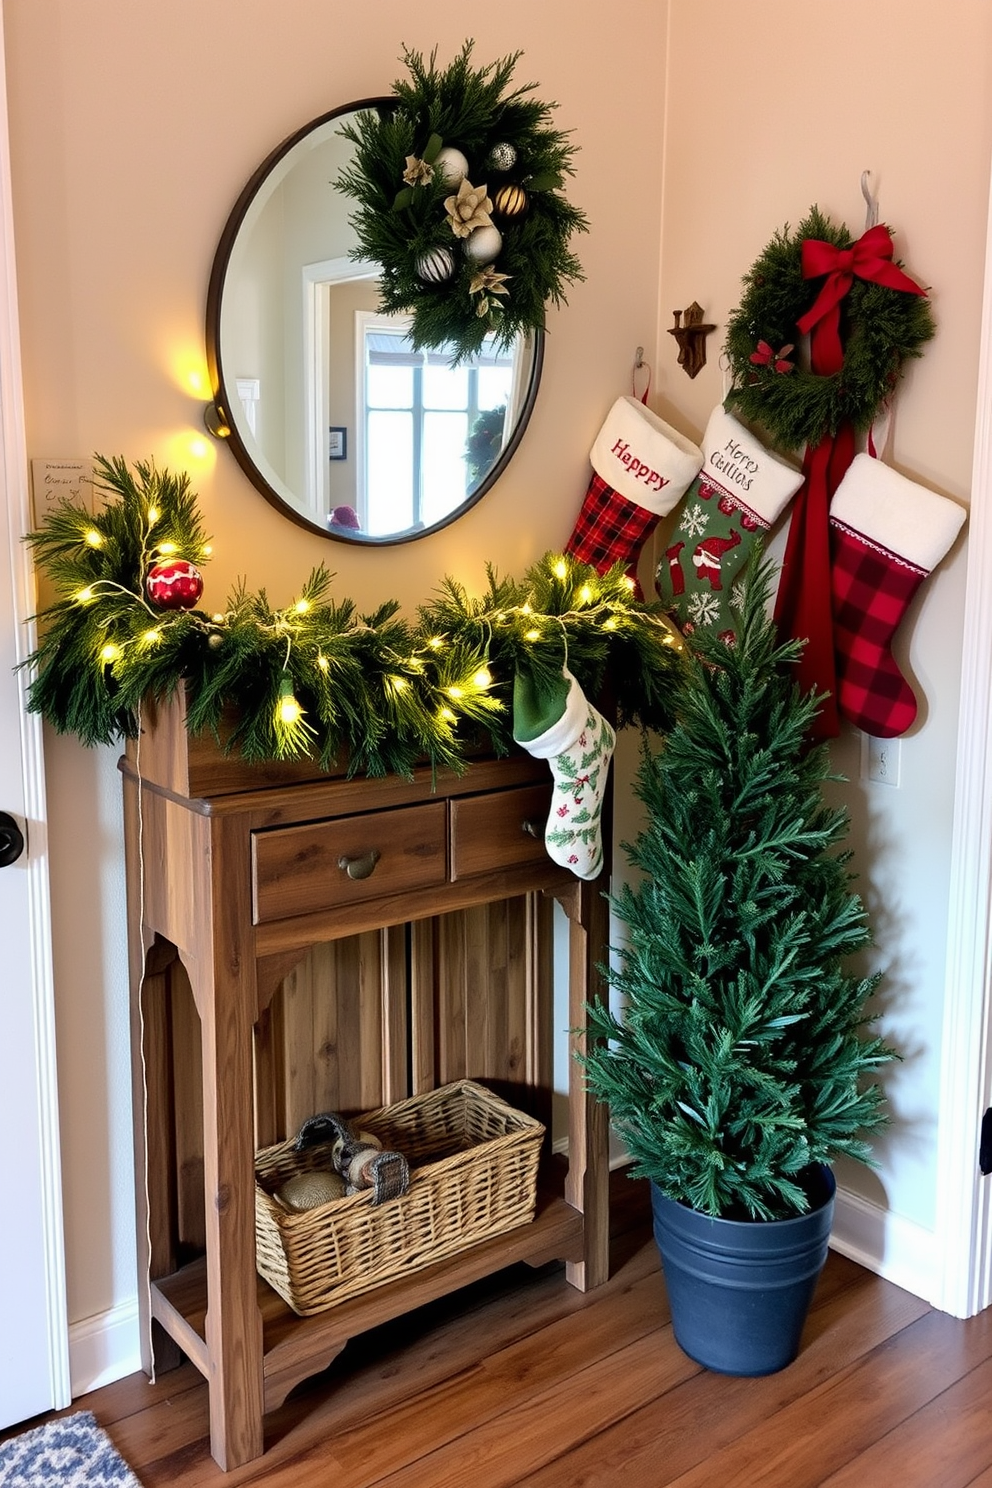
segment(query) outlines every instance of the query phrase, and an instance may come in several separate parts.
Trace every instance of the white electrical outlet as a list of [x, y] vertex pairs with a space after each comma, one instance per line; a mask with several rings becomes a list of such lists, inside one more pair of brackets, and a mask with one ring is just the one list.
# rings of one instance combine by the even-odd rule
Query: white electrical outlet
[[898, 787], [900, 782], [901, 743], [899, 739], [877, 738], [863, 733], [861, 768], [862, 780]]

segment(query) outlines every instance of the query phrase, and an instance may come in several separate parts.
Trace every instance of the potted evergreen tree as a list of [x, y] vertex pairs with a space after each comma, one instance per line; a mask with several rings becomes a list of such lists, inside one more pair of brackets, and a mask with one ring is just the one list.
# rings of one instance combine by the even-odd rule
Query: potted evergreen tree
[[644, 878], [624, 886], [611, 902], [628, 935], [608, 978], [625, 1000], [619, 1017], [602, 1001], [591, 1010], [591, 1042], [583, 1059], [591, 1090], [605, 1103], [634, 1161], [632, 1175], [651, 1179], [655, 1235], [662, 1256], [676, 1339], [691, 1358], [723, 1373], [769, 1374], [792, 1361], [827, 1248], [836, 1186], [828, 1164], [839, 1153], [870, 1164], [868, 1136], [884, 1124], [881, 1088], [871, 1076], [896, 1054], [869, 1031], [866, 1006], [878, 978], [849, 975], [841, 962], [870, 943], [867, 918], [840, 845], [847, 832], [847, 813], [826, 804], [821, 788], [830, 777], [826, 745], [809, 746], [808, 730], [819, 703], [793, 682], [799, 644], [781, 644], [767, 612], [772, 569], [756, 552], [747, 565], [732, 611], [737, 640], [729, 646], [713, 632], [696, 631], [675, 703], [676, 723], [656, 752], [645, 749], [634, 789], [646, 809], [646, 824], [627, 854]]

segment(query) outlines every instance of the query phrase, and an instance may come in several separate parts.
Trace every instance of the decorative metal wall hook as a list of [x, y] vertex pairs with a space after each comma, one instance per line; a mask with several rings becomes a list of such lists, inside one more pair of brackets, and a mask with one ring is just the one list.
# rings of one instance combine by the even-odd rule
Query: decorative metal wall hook
[[694, 378], [706, 363], [705, 337], [717, 328], [715, 324], [703, 323], [703, 308], [694, 300], [684, 311], [673, 310], [674, 324], [668, 331], [676, 340], [679, 347], [678, 363], [690, 378]]
[[640, 399], [646, 405], [651, 383], [651, 368], [644, 358], [644, 347], [639, 345], [636, 349], [631, 379], [631, 388], [632, 394]]
[[865, 169], [861, 175], [861, 191], [866, 203], [866, 214], [865, 227], [866, 231], [877, 225], [879, 214], [877, 193], [873, 193], [870, 189], [868, 183], [871, 172]]

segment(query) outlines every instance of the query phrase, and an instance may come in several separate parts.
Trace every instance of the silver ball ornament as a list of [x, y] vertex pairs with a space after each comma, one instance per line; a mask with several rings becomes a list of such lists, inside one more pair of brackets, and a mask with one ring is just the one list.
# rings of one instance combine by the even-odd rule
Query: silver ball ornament
[[517, 161], [517, 150], [513, 145], [507, 142], [501, 142], [494, 145], [491, 150], [487, 162], [495, 171], [509, 171]]
[[495, 261], [502, 247], [502, 235], [496, 227], [491, 225], [476, 228], [464, 242], [464, 250], [466, 255], [472, 262], [483, 265]]
[[468, 175], [469, 163], [463, 152], [452, 146], [446, 146], [439, 151], [433, 162], [435, 172], [445, 184], [456, 186]]
[[451, 278], [455, 271], [455, 254], [445, 246], [437, 246], [426, 251], [417, 258], [415, 265], [416, 276], [426, 283], [440, 284]]

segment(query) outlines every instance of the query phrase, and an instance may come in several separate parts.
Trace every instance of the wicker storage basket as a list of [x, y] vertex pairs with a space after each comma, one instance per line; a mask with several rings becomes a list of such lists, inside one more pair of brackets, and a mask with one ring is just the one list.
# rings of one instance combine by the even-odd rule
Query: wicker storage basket
[[257, 1270], [299, 1316], [311, 1315], [531, 1221], [535, 1213], [537, 1168], [545, 1127], [476, 1083], [464, 1080], [353, 1119], [354, 1125], [379, 1137], [384, 1148], [404, 1153], [411, 1167], [410, 1189], [405, 1196], [374, 1207], [370, 1190], [298, 1213], [288, 1212], [271, 1196], [292, 1174], [324, 1165], [327, 1155], [314, 1147], [297, 1153], [289, 1140], [256, 1153], [255, 1209]]

